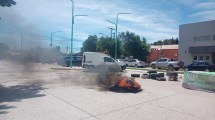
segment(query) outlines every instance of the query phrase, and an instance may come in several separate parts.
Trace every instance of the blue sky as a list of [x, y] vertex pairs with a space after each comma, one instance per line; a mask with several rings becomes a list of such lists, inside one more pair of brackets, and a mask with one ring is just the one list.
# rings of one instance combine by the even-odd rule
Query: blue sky
[[[98, 33], [102, 33], [110, 36], [110, 31], [107, 27], [114, 27], [113, 25], [105, 20], [109, 20], [115, 22], [117, 13], [125, 12], [133, 14], [119, 15], [119, 26], [118, 28], [119, 32], [129, 31], [146, 38], [149, 43], [159, 40], [178, 37], [180, 24], [184, 24], [211, 20], [215, 19], [215, 0], [74, 0], [75, 4], [75, 15], [89, 15], [86, 17], [79, 17], [75, 18], [74, 35], [74, 51], [78, 52], [82, 45], [83, 41], [87, 39], [88, 35], [95, 35], [102, 36]], [[10, 26], [14, 25], [22, 28], [24, 40], [24, 48], [34, 47], [36, 46], [49, 47], [50, 41], [50, 32], [61, 31], [60, 33], [55, 33], [53, 37], [53, 42], [54, 46], [61, 45], [62, 51], [66, 51], [67, 43], [70, 48], [71, 24], [71, 16], [72, 2], [69, 0], [15, 0], [18, 4], [10, 8], [4, 7], [0, 7], [0, 14], [1, 18], [0, 23], [0, 41], [4, 41], [14, 47], [18, 47], [20, 44], [20, 29]]]

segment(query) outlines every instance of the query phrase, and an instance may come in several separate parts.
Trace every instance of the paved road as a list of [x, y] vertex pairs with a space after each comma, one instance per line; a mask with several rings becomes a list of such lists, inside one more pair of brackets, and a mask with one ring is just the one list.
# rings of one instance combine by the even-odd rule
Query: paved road
[[[82, 70], [63, 70], [49, 69], [52, 67], [58, 67], [55, 65], [31, 64], [24, 65], [12, 63], [5, 61], [0, 61], [0, 120], [173, 120], [215, 120], [215, 93], [210, 93], [185, 89], [181, 87], [183, 78], [179, 82], [165, 81], [157, 81], [146, 79], [142, 79], [140, 78], [136, 79], [141, 85], [144, 91], [136, 94], [128, 93], [118, 93], [102, 90], [95, 83], [96, 76], [92, 73], [82, 72]], [[142, 71], [137, 71], [128, 70], [124, 74], [129, 76], [132, 73], [142, 73]]]

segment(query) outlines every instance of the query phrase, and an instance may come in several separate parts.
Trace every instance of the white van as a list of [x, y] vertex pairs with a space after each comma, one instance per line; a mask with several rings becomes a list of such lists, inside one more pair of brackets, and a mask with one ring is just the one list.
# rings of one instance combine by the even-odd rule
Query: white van
[[127, 69], [126, 68], [126, 65], [125, 64], [121, 64], [117, 62], [112, 58], [109, 56], [108, 55], [97, 52], [84, 52], [83, 55], [82, 62], [82, 66], [83, 68], [90, 67], [98, 67], [102, 65], [111, 65], [115, 64], [120, 66], [122, 69], [123, 70]]

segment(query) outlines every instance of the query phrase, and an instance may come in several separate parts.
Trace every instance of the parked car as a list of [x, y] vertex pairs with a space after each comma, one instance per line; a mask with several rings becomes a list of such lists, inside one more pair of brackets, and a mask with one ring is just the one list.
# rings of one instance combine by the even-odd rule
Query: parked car
[[117, 62], [125, 63], [126, 62], [121, 59], [116, 59], [116, 63]]
[[120, 65], [124, 71], [126, 68], [126, 62], [121, 59], [116, 59], [115, 62], [119, 64], [117, 65]]
[[120, 67], [122, 71], [123, 70], [127, 69], [126, 68], [126, 65], [124, 63], [120, 62], [118, 62], [109, 56], [108, 55], [97, 52], [85, 52], [83, 53], [82, 66], [84, 68], [90, 68], [88, 67], [92, 68], [90, 67], [97, 68], [95, 67], [99, 68], [102, 65], [116, 65]]
[[169, 58], [162, 58], [160, 59], [159, 59], [156, 61], [150, 63], [151, 68], [153, 69], [158, 68], [159, 69], [164, 68], [170, 70], [175, 70], [173, 69], [177, 70], [181, 69], [179, 68], [182, 67], [181, 62], [179, 62]]
[[193, 62], [192, 64], [184, 66], [184, 69], [188, 71], [215, 71], [215, 65], [207, 62], [205, 61], [196, 61], [198, 62]]
[[126, 62], [126, 66], [139, 67], [144, 67], [145, 66], [145, 62], [143, 62], [137, 59], [134, 59], [130, 60]]
[[[70, 62], [71, 58], [70, 60], [71, 57], [69, 56], [65, 56], [62, 58], [63, 59], [59, 61], [58, 64], [64, 66], [65, 67], [69, 67], [70, 66]], [[72, 66], [81, 66], [82, 64], [82, 57], [80, 56], [73, 56], [72, 62]]]

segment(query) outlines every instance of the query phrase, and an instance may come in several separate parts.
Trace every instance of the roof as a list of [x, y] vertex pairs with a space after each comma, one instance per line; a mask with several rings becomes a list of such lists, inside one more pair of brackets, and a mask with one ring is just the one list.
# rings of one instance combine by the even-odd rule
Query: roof
[[179, 47], [179, 45], [151, 45], [151, 49], [159, 49], [157, 50], [164, 49], [178, 49]]
[[215, 20], [211, 20], [207, 21], [204, 21], [191, 23], [182, 24], [179, 26], [189, 25], [202, 24], [213, 22], [215, 22]]

